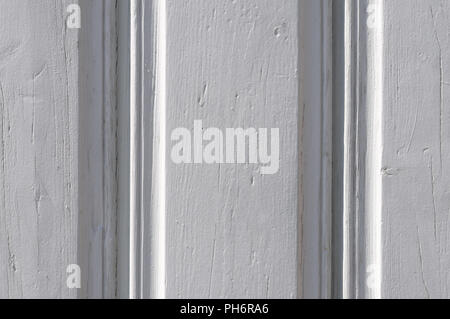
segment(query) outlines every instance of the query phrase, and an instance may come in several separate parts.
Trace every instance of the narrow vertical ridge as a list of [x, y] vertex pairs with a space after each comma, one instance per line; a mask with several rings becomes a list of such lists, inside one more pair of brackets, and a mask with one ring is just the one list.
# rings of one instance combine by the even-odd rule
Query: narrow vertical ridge
[[355, 183], [356, 173], [356, 149], [357, 113], [355, 100], [356, 96], [355, 87], [356, 82], [355, 78], [357, 71], [354, 52], [356, 52], [355, 34], [357, 30], [356, 10], [357, 2], [352, 0], [345, 0], [344, 30], [345, 52], [345, 61], [344, 114], [344, 149], [343, 153], [344, 161], [343, 184], [343, 256], [343, 288], [343, 298], [354, 298], [356, 290], [354, 276], [356, 272], [355, 265], [356, 265], [355, 258], [356, 253], [355, 246], [355, 239], [356, 233], [355, 229], [356, 195], [356, 188]]
[[379, 298], [381, 293], [381, 255], [380, 251], [381, 201], [382, 112], [383, 108], [382, 101], [382, 49], [382, 1], [374, 0], [357, 1], [353, 0], [344, 0], [344, 69], [339, 79], [335, 77], [335, 82], [344, 80], [344, 96], [342, 101], [344, 113], [343, 128], [343, 172], [342, 183], [343, 187], [342, 220], [342, 245], [341, 249], [342, 259], [342, 297], [347, 299], [362, 298]]
[[167, 96], [166, 87], [166, 59], [167, 15], [166, 0], [156, 0], [154, 16], [156, 20], [156, 25], [155, 29], [156, 35], [156, 54], [155, 69], [156, 73], [155, 94], [155, 136], [154, 171], [155, 173], [153, 206], [151, 220], [153, 237], [151, 242], [152, 252], [151, 268], [152, 268], [151, 288], [150, 297], [160, 299], [166, 297], [166, 190], [166, 100]]
[[332, 72], [332, 38], [331, 34], [332, 28], [332, 7], [331, 0], [324, 0], [321, 4], [322, 28], [321, 32], [322, 58], [321, 100], [322, 110], [321, 133], [322, 134], [321, 153], [321, 218], [321, 241], [320, 245], [321, 249], [321, 298], [331, 298], [332, 288], [332, 259], [331, 252], [332, 230], [332, 218], [331, 214], [332, 210], [332, 186], [332, 162], [331, 158], [332, 148], [332, 88], [331, 84]]
[[129, 275], [130, 298], [134, 299], [147, 298], [165, 298], [166, 274], [165, 256], [166, 238], [166, 76], [166, 0], [132, 0], [130, 10], [131, 14], [130, 37], [130, 247], [129, 262], [130, 266]]
[[117, 81], [117, 164], [117, 219], [116, 230], [118, 242], [117, 257], [116, 265], [117, 271], [117, 297], [124, 299], [129, 298], [129, 268], [130, 264], [129, 260], [130, 244], [130, 204], [129, 200], [130, 192], [130, 72], [130, 55], [129, 51], [130, 47], [130, 2], [117, 0], [117, 5], [117, 63], [116, 67]]
[[130, 19], [130, 221], [129, 284], [129, 294], [131, 299], [136, 299], [141, 297], [141, 252], [141, 201], [141, 177], [142, 143], [141, 139], [142, 95], [142, 84], [141, 80], [142, 72], [142, 30], [141, 26], [142, 18], [142, 0], [131, 0], [130, 7], [131, 18]]
[[370, 0], [369, 4], [373, 10], [367, 9], [366, 13], [370, 14], [374, 14], [375, 25], [369, 27], [367, 31], [368, 38], [367, 51], [368, 51], [367, 72], [368, 92], [372, 92], [372, 96], [367, 96], [368, 106], [368, 118], [373, 120], [369, 123], [368, 134], [368, 159], [367, 208], [368, 219], [366, 228], [368, 229], [367, 236], [367, 259], [366, 272], [369, 277], [367, 280], [367, 292], [366, 297], [373, 298], [382, 298], [382, 261], [381, 244], [382, 236], [381, 232], [382, 204], [382, 181], [383, 125], [382, 121], [383, 117], [383, 52], [384, 48], [383, 37], [383, 0]]

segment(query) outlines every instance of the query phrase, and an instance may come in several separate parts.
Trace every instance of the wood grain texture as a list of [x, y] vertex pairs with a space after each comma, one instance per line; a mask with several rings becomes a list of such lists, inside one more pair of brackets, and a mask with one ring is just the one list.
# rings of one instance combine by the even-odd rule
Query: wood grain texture
[[342, 227], [342, 237], [335, 237], [339, 243], [335, 248], [335, 293], [337, 297], [352, 298], [448, 298], [449, 281], [448, 228], [449, 209], [447, 164], [445, 160], [450, 140], [447, 122], [449, 116], [446, 71], [449, 66], [450, 25], [448, 15], [450, 4], [446, 1], [431, 0], [423, 1], [381, 1], [375, 0], [359, 1], [348, 0], [334, 2], [335, 23], [337, 38], [335, 49], [334, 100], [338, 109], [345, 113], [341, 123], [339, 114], [335, 113], [335, 144], [342, 143], [344, 148], [336, 147], [333, 156], [337, 159], [336, 163], [343, 163], [343, 170], [337, 174], [337, 186], [343, 186], [343, 195], [333, 205], [342, 221], [335, 224], [335, 231]]
[[[130, 123], [129, 103], [128, 42], [129, 7], [112, 0], [82, 1], [82, 30], [67, 29], [65, 21], [70, 0], [0, 0], [0, 298], [108, 298], [128, 296], [129, 273], [136, 275], [135, 297], [205, 298], [293, 298], [297, 297], [400, 298], [449, 298], [450, 281], [449, 224], [450, 205], [450, 173], [446, 160], [450, 152], [448, 70], [450, 66], [450, 3], [445, 0], [332, 0], [293, 0], [135, 0], [144, 6], [134, 22], [140, 33], [136, 43], [135, 96], [141, 114]], [[193, 130], [194, 120], [202, 120], [204, 128], [280, 128], [280, 171], [273, 175], [261, 175], [259, 164], [175, 165], [170, 158], [172, 129], [183, 127]], [[134, 269], [129, 267], [129, 201], [138, 194], [133, 212], [140, 218], [138, 228], [130, 232], [137, 240]], [[82, 290], [68, 290], [66, 266], [76, 263], [82, 267]], [[136, 175], [130, 180], [130, 163], [133, 159], [128, 153], [135, 154]], [[330, 69], [330, 40], [333, 32], [333, 74]], [[129, 194], [132, 181], [137, 189]], [[329, 29], [333, 9], [333, 31]], [[118, 11], [121, 23], [117, 31]], [[129, 143], [139, 148], [139, 155]]]
[[78, 52], [77, 47], [78, 31], [66, 30], [64, 15], [68, 1], [15, 1], [1, 0], [0, 5], [0, 72], [1, 160], [0, 259], [0, 296], [6, 298], [75, 297], [77, 292], [66, 288], [66, 266], [77, 262], [78, 182]]
[[[115, 156], [114, 69], [115, 31], [108, 26], [115, 15], [115, 1], [87, 1], [82, 3], [82, 30], [66, 28], [67, 6], [78, 1], [23, 0], [19, 1], [1, 0], [0, 5], [0, 129], [1, 134], [0, 153], [0, 298], [51, 298], [110, 297], [115, 295]], [[66, 285], [68, 264], [80, 264], [82, 272], [82, 290], [69, 290]]]
[[450, 175], [448, 160], [450, 149], [450, 96], [449, 92], [450, 48], [450, 2], [437, 0], [401, 0], [397, 1], [384, 1], [383, 14], [384, 18], [383, 83], [383, 152], [382, 165], [383, 185], [382, 232], [382, 297], [449, 298], [450, 282], [449, 227], [450, 205], [449, 189]]
[[274, 175], [261, 175], [259, 165], [176, 165], [167, 158], [166, 182], [166, 297], [219, 298], [295, 298], [298, 294], [297, 276], [299, 260], [297, 252], [298, 234], [299, 129], [298, 2], [293, 0], [281, 1], [225, 1], [211, 0], [193, 1], [167, 0], [167, 106], [167, 137], [177, 127], [192, 129], [194, 120], [202, 120], [204, 127], [233, 128], [280, 128], [280, 171]]

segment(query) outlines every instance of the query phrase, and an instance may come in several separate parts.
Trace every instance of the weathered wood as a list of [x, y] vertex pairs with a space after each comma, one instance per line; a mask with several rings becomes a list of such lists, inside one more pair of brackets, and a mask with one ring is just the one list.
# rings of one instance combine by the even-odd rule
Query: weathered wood
[[[0, 297], [51, 298], [95, 297], [113, 297], [115, 293], [115, 101], [114, 93], [115, 65], [115, 35], [113, 19], [115, 15], [115, 1], [91, 1], [82, 3], [82, 30], [66, 27], [67, 7], [78, 1], [15, 1], [1, 0], [0, 5], [0, 129], [1, 133], [0, 198]], [[80, 264], [82, 273], [82, 290], [68, 290], [66, 267], [71, 264]]]
[[450, 6], [447, 1], [356, 1], [335, 1], [336, 29], [335, 56], [336, 65], [334, 81], [335, 102], [338, 109], [344, 112], [343, 126], [339, 124], [339, 114], [335, 113], [335, 146], [343, 144], [344, 148], [333, 153], [337, 163], [344, 163], [335, 185], [343, 189], [342, 197], [333, 204], [341, 223], [335, 223], [335, 231], [342, 227], [342, 241], [335, 246], [335, 277], [336, 296], [351, 298], [448, 298], [448, 269], [450, 260], [447, 254], [449, 203], [447, 192], [448, 179], [445, 158], [450, 139], [447, 128], [448, 104], [446, 70], [449, 66], [450, 25], [448, 17]]
[[0, 259], [0, 296], [33, 298], [40, 297], [75, 297], [77, 292], [66, 288], [66, 266], [77, 263], [78, 181], [78, 56], [78, 30], [67, 30], [65, 26], [65, 11], [68, 1], [14, 1], [2, 0], [0, 4], [0, 24], [1, 44], [0, 53], [1, 153], [1, 160]]
[[[210, 297], [293, 298], [298, 295], [298, 272], [299, 258], [297, 252], [298, 236], [299, 126], [298, 1], [190, 1], [168, 0], [167, 5], [167, 43], [165, 92], [167, 99], [165, 107], [167, 143], [165, 179], [165, 195], [166, 250], [165, 268], [167, 297], [205, 298]], [[261, 165], [250, 164], [176, 165], [170, 159], [171, 146], [170, 137], [173, 130], [180, 127], [193, 128], [194, 120], [202, 120], [204, 127], [231, 128], [280, 128], [280, 171], [273, 175], [261, 175]], [[157, 104], [156, 109], [160, 111], [163, 106]], [[155, 189], [160, 185], [156, 179]]]
[[[322, 0], [249, 0], [241, 1], [133, 0], [142, 7], [134, 17], [123, 1], [82, 1], [81, 30], [66, 27], [67, 6], [78, 1], [0, 0], [0, 298], [42, 298], [131, 297], [247, 298], [344, 297], [350, 298], [449, 297], [449, 174], [445, 159], [450, 151], [449, 104], [447, 70], [450, 66], [450, 2], [442, 0]], [[263, 164], [175, 164], [171, 158], [171, 133], [178, 128], [193, 129], [196, 120], [206, 128], [280, 128], [280, 168], [274, 175], [262, 175]], [[66, 267], [71, 264], [80, 264], [82, 273], [81, 290], [68, 290]], [[333, 73], [331, 69], [331, 33], [333, 37]], [[129, 50], [129, 25], [134, 46]], [[331, 2], [333, 13], [333, 33], [331, 27]]]
[[450, 102], [448, 73], [450, 66], [450, 2], [433, 0], [384, 1], [383, 12], [383, 104], [383, 126], [382, 173], [383, 177], [382, 224], [382, 268], [381, 297], [448, 298], [450, 286], [449, 227], [450, 198], [448, 192], [450, 177], [448, 158], [450, 150], [449, 109]]

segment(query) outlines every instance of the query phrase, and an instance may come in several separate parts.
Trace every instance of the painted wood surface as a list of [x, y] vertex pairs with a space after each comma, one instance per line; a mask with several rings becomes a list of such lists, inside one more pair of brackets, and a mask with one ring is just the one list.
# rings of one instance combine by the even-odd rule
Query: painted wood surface
[[[132, 0], [143, 5], [135, 12], [121, 1], [82, 1], [82, 30], [66, 28], [67, 6], [77, 1], [0, 0], [0, 298], [95, 298], [133, 297], [248, 298], [342, 297], [351, 298], [449, 298], [449, 175], [446, 157], [450, 151], [448, 72], [450, 65], [450, 3], [445, 0], [335, 0], [331, 1], [213, 0]], [[261, 175], [262, 164], [175, 164], [171, 159], [171, 132], [178, 127], [193, 129], [195, 120], [201, 120], [204, 128], [280, 128], [280, 169], [275, 175]], [[80, 264], [82, 273], [82, 289], [67, 289], [67, 265]]]
[[[340, 123], [338, 112], [334, 116], [334, 170], [338, 169], [333, 185], [334, 197], [333, 209], [338, 222], [334, 224], [335, 240], [333, 261], [335, 272], [334, 284], [336, 297], [353, 298], [448, 298], [448, 233], [449, 204], [446, 154], [450, 139], [448, 132], [448, 117], [447, 70], [449, 66], [450, 24], [448, 17], [450, 6], [448, 1], [376, 1], [346, 1], [333, 2], [334, 26], [334, 97], [335, 109], [345, 115]], [[343, 189], [342, 196], [335, 196], [339, 186]]]
[[[67, 7], [77, 1], [17, 1], [1, 0], [0, 5], [0, 110], [1, 153], [0, 178], [0, 298], [46, 298], [111, 297], [115, 295], [115, 173], [115, 97], [113, 88], [115, 64], [114, 56], [115, 30], [110, 28], [115, 14], [114, 1], [91, 1], [82, 3], [82, 30], [66, 28]], [[82, 289], [68, 289], [66, 267], [71, 264], [80, 264], [82, 274]]]
[[450, 2], [434, 0], [418, 1], [401, 0], [397, 1], [384, 1], [383, 9], [383, 112], [382, 183], [382, 264], [381, 297], [448, 298], [450, 289], [449, 226], [450, 207], [449, 186], [450, 176], [448, 159], [450, 150], [449, 110], [450, 102], [449, 88], [450, 52]]
[[2, 127], [1, 158], [1, 235], [0, 292], [2, 297], [75, 297], [77, 291], [65, 288], [66, 267], [77, 261], [78, 183], [78, 122], [78, 52], [77, 48], [78, 32], [66, 30], [63, 15], [66, 7], [64, 2], [40, 1], [11, 1], [5, 0], [0, 2], [1, 56], [1, 123]]
[[[296, 298], [299, 291], [298, 275], [299, 205], [299, 105], [298, 26], [299, 8], [298, 1], [291, 0], [283, 1], [190, 1], [168, 0], [167, 4], [166, 45], [165, 93], [166, 131], [168, 143], [165, 176], [165, 193], [166, 253], [165, 268], [167, 297], [212, 298]], [[191, 165], [175, 165], [170, 159], [170, 137], [173, 130], [180, 127], [193, 129], [194, 120], [202, 120], [204, 129], [211, 127], [224, 128], [280, 128], [280, 171], [273, 175], [261, 175], [261, 166], [240, 164]]]

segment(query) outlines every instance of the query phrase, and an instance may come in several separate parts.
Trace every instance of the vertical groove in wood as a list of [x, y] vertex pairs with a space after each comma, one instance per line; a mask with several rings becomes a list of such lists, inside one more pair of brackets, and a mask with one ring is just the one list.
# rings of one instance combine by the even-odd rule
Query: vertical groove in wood
[[322, 169], [321, 192], [321, 212], [322, 210], [321, 222], [322, 226], [321, 231], [321, 283], [321, 293], [320, 298], [331, 298], [332, 288], [332, 189], [332, 0], [325, 0], [322, 4], [322, 52], [322, 86], [321, 90], [322, 100], [321, 104], [323, 109], [321, 131], [322, 129], [321, 171]]
[[104, 40], [103, 52], [104, 70], [104, 98], [103, 119], [104, 127], [103, 131], [104, 163], [103, 177], [104, 181], [104, 226], [105, 230], [104, 239], [104, 256], [102, 268], [103, 270], [103, 298], [117, 298], [117, 249], [118, 245], [117, 222], [117, 193], [118, 189], [117, 162], [117, 139], [118, 123], [117, 119], [118, 115], [117, 109], [118, 105], [117, 96], [117, 60], [118, 56], [117, 47], [117, 4], [118, 0], [109, 1], [104, 1], [104, 10], [103, 8], [104, 22], [103, 32]]
[[118, 31], [117, 33], [118, 41], [117, 85], [118, 117], [117, 167], [118, 177], [117, 202], [117, 227], [118, 245], [117, 252], [118, 256], [117, 263], [117, 296], [122, 299], [126, 299], [130, 297], [129, 289], [130, 257], [130, 150], [130, 55], [129, 51], [130, 47], [130, 1], [117, 1], [118, 7], [117, 11]]
[[332, 14], [331, 1], [325, 0], [305, 0], [300, 2], [299, 25], [300, 39], [300, 75], [301, 79], [300, 100], [299, 104], [302, 109], [301, 130], [301, 165], [302, 177], [300, 183], [302, 191], [300, 195], [302, 201], [301, 214], [301, 244], [302, 291], [301, 295], [305, 298], [331, 298], [332, 271], [331, 252], [332, 254], [331, 239], [332, 220], [331, 215], [331, 168], [332, 140], [331, 135], [332, 127], [332, 85], [331, 81], [332, 71], [332, 47], [331, 34]]
[[117, 200], [117, 168], [116, 164], [117, 124], [116, 76], [117, 48], [116, 19], [116, 1], [103, 0], [81, 3], [81, 9], [82, 21], [79, 45], [79, 76], [78, 80], [79, 90], [79, 117], [78, 121], [80, 129], [78, 136], [79, 142], [78, 150], [79, 154], [79, 208], [78, 231], [78, 260], [82, 273], [82, 286], [78, 293], [79, 298], [116, 298], [117, 276]]

